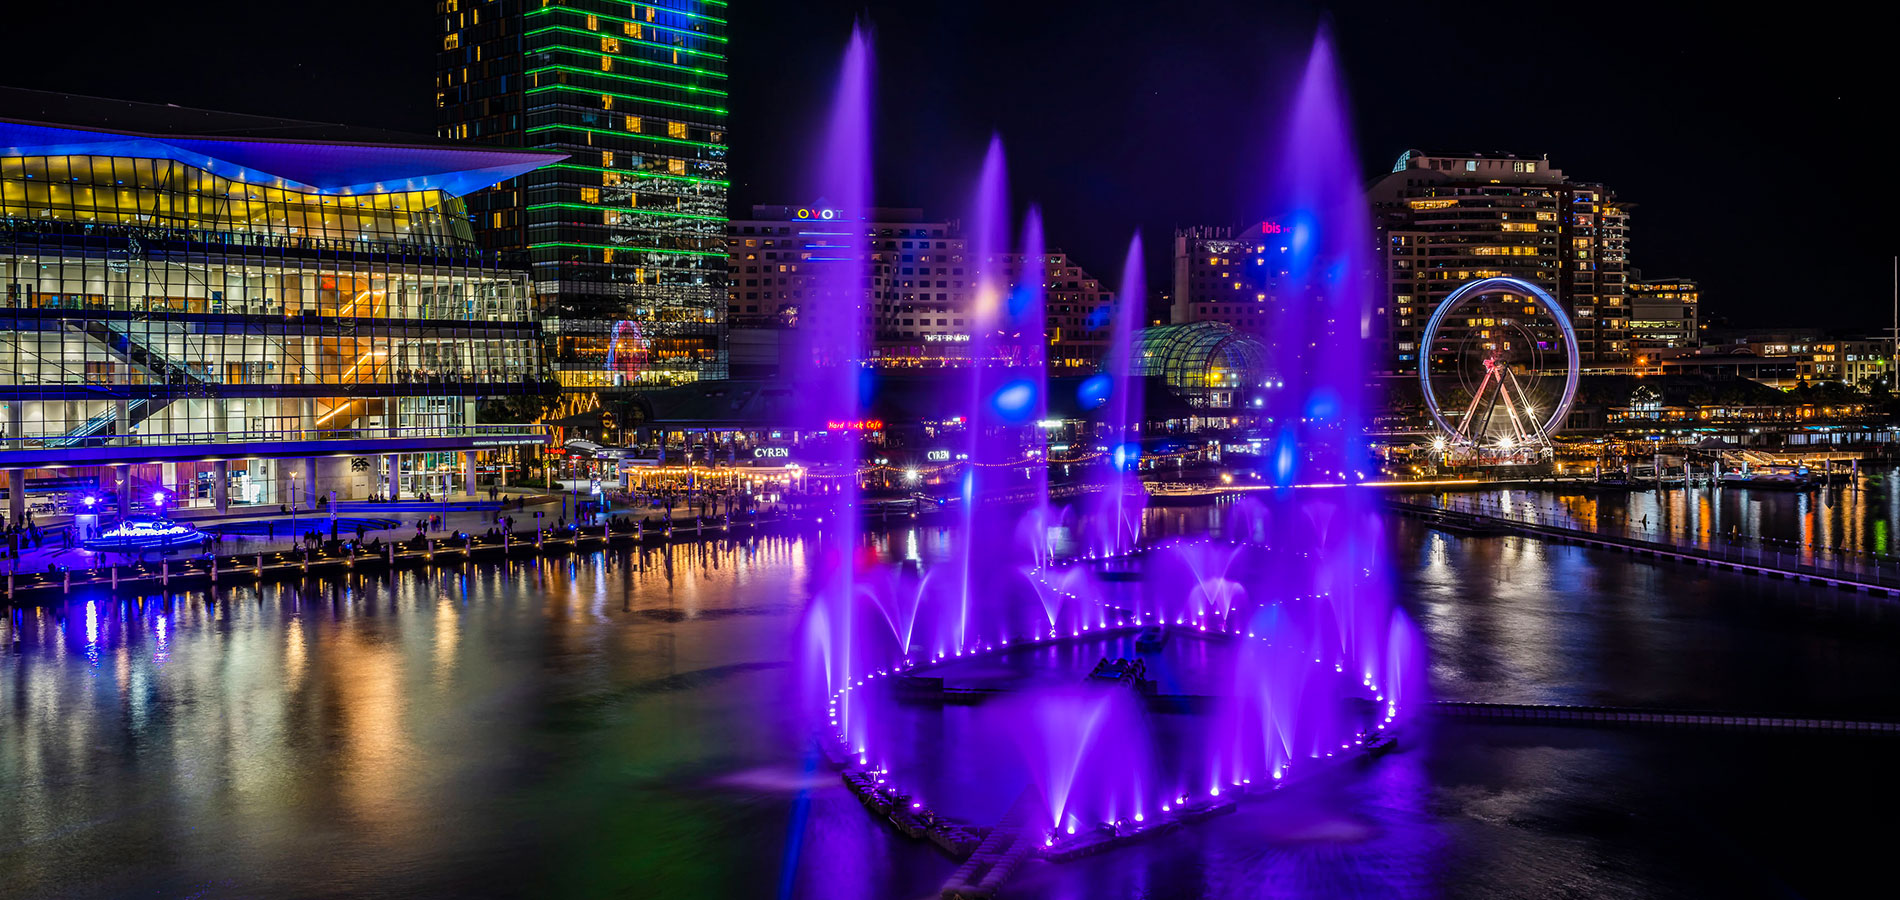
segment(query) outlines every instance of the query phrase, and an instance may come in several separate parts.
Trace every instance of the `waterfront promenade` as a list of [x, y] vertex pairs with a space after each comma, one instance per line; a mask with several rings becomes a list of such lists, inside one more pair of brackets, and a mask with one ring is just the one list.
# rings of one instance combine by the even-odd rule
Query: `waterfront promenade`
[[1606, 522], [1575, 516], [1556, 508], [1506, 503], [1495, 498], [1442, 496], [1434, 498], [1390, 497], [1390, 508], [1445, 531], [1469, 535], [1510, 534], [1647, 555], [1777, 577], [1793, 578], [1882, 593], [1900, 592], [1900, 557], [1750, 534], [1689, 531], [1658, 524], [1653, 527], [1614, 520]]

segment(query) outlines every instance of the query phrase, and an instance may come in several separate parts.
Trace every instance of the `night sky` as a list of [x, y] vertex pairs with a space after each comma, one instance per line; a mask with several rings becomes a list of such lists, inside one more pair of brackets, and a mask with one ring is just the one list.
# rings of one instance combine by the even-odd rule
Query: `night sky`
[[[1632, 260], [1649, 276], [1687, 276], [1703, 282], [1705, 315], [1746, 323], [1881, 329], [1888, 321], [1896, 219], [1873, 189], [1889, 182], [1884, 125], [1892, 119], [1888, 47], [1874, 44], [1893, 19], [1840, 19], [1824, 4], [1757, 15], [1746, 5], [1709, 6], [1715, 14], [1654, 4], [1353, 2], [1331, 6], [1367, 177], [1386, 170], [1407, 147], [1434, 152], [1494, 151], [1544, 157], [1573, 177], [1602, 182], [1633, 203]], [[1322, 12], [1319, 4], [1210, 1], [1194, 3], [865, 3], [733, 1], [731, 10], [733, 215], [746, 215], [751, 204], [811, 202], [796, 190], [852, 16], [867, 17], [879, 52], [879, 203], [959, 216], [990, 131], [1004, 135], [1016, 199], [1043, 204], [1050, 238], [1099, 276], [1112, 279], [1129, 234], [1139, 226], [1150, 238], [1152, 286], [1162, 288], [1161, 247], [1176, 224], [1241, 224], [1273, 208], [1263, 191], [1284, 102]], [[189, 4], [24, 4], [10, 10], [0, 84], [431, 132], [434, 3], [342, 0], [314, 5], [202, 0]]]

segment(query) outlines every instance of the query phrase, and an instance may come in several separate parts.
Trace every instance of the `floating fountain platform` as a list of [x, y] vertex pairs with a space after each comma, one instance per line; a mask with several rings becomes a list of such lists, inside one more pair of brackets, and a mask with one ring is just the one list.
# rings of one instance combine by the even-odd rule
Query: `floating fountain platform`
[[[1414, 630], [1381, 592], [1336, 597], [1330, 590], [1287, 596], [1287, 572], [1308, 558], [1249, 543], [1199, 538], [1030, 568], [1027, 578], [1048, 601], [1030, 608], [1042, 619], [1000, 630], [975, 617], [935, 616], [922, 596], [910, 606], [860, 592], [859, 599], [881, 616], [855, 619], [857, 631], [834, 635], [834, 644], [853, 646], [859, 671], [831, 682], [824, 748], [862, 804], [904, 835], [933, 843], [964, 864], [943, 888], [944, 898], [990, 897], [1022, 860], [1034, 855], [1057, 863], [1088, 856], [1232, 813], [1244, 798], [1269, 795], [1294, 781], [1393, 749], [1400, 692], [1385, 686], [1423, 684]], [[1327, 587], [1352, 593], [1373, 580], [1368, 570], [1332, 571]]]

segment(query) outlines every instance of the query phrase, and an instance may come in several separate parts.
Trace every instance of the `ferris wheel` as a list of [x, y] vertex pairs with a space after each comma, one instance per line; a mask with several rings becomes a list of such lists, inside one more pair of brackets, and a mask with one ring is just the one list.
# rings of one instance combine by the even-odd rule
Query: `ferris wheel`
[[1468, 283], [1445, 298], [1432, 314], [1420, 338], [1419, 374], [1425, 407], [1439, 431], [1433, 442], [1433, 449], [1455, 455], [1523, 458], [1550, 453], [1550, 436], [1562, 427], [1574, 402], [1579, 374], [1579, 349], [1574, 327], [1558, 302], [1540, 287], [1516, 277], [1490, 277]]

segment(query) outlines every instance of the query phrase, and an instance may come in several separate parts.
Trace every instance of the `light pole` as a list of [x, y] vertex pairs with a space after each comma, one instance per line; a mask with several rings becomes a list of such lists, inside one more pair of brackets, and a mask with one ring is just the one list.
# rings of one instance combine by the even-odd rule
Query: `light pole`
[[292, 532], [295, 532], [296, 525], [297, 503], [297, 473], [293, 472], [289, 474], [290, 482], [290, 501], [289, 506], [291, 517]]

